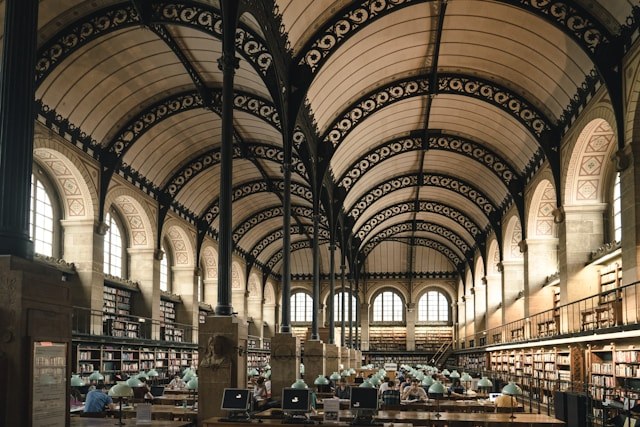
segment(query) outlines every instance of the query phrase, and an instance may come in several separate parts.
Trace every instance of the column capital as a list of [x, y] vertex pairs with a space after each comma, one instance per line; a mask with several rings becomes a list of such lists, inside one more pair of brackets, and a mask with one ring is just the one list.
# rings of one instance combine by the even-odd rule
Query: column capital
[[219, 70], [226, 72], [233, 72], [239, 68], [239, 59], [234, 55], [227, 55], [223, 54], [217, 61]]

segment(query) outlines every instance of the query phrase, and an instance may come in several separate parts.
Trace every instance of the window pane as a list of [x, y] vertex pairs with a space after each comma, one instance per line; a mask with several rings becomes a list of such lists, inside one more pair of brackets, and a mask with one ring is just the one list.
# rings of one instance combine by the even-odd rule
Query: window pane
[[396, 322], [403, 321], [404, 307], [400, 298], [397, 293], [390, 291], [384, 291], [375, 298], [373, 304], [373, 321], [384, 322], [394, 321]]
[[[345, 320], [347, 321], [349, 318], [349, 307], [348, 303], [349, 299], [349, 292], [341, 292], [334, 295], [334, 322], [342, 322], [342, 299], [344, 294], [345, 302]], [[351, 300], [351, 304], [352, 314], [355, 321], [357, 310], [357, 304], [356, 297], [352, 295]]]
[[37, 253], [48, 256], [53, 256], [53, 209], [48, 195], [42, 182], [38, 180], [32, 175], [31, 197], [30, 204], [30, 237], [34, 244], [34, 249]]
[[291, 296], [290, 302], [291, 304], [291, 322], [311, 322], [312, 318], [312, 301], [311, 297], [307, 294], [303, 292], [297, 292]]
[[622, 226], [621, 221], [621, 208], [620, 185], [620, 175], [621, 174], [617, 173], [614, 185], [613, 198], [613, 211], [614, 233], [614, 240], [620, 243], [621, 239], [621, 230]]
[[168, 282], [169, 272], [169, 268], [167, 258], [168, 258], [168, 254], [164, 246], [162, 248], [164, 255], [160, 263], [160, 290], [165, 291], [169, 291]]
[[104, 246], [104, 273], [118, 277], [122, 277], [122, 250], [123, 246], [119, 227], [111, 214], [108, 213], [106, 217], [106, 222], [109, 227], [105, 235]]
[[445, 322], [449, 320], [448, 302], [444, 294], [438, 291], [429, 291], [423, 294], [418, 303], [418, 321], [426, 322]]

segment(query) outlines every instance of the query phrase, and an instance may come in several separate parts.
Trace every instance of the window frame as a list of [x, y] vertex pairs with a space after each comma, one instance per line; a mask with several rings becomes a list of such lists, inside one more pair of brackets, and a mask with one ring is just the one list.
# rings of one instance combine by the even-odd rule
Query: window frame
[[[620, 172], [616, 171], [613, 178], [613, 183], [611, 187], [611, 217], [610, 231], [611, 235], [610, 242], [621, 242], [622, 228], [622, 207], [621, 192], [622, 194]], [[617, 219], [619, 219], [619, 229], [617, 226]], [[619, 239], [618, 236], [618, 229], [619, 231]]]
[[[447, 293], [437, 288], [431, 287], [424, 290], [420, 295], [417, 302], [416, 307], [417, 311], [416, 314], [416, 324], [419, 325], [442, 326], [448, 325], [449, 326], [453, 324], [452, 317], [451, 302]], [[428, 298], [428, 294], [434, 292], [443, 298], [446, 304], [447, 320], [428, 320], [428, 311], [427, 314], [427, 320], [421, 320], [420, 316], [421, 312], [421, 306], [420, 304], [423, 298]], [[438, 311], [438, 318], [440, 318], [440, 306], [437, 311]], [[428, 309], [428, 304], [426, 308]]]
[[[52, 212], [52, 226], [51, 257], [56, 258], [60, 258], [63, 252], [62, 248], [63, 244], [63, 229], [61, 223], [64, 211], [61, 205], [62, 201], [52, 179], [47, 174], [36, 162], [32, 167], [32, 180], [31, 185], [37, 185], [37, 181], [41, 182], [43, 188], [51, 206]], [[30, 191], [29, 206], [29, 237], [34, 243], [35, 250], [35, 221], [33, 217], [35, 212], [32, 208], [32, 203], [33, 199], [32, 195], [33, 187]], [[40, 255], [48, 256], [45, 253]]]
[[[406, 304], [402, 294], [395, 289], [389, 288], [385, 288], [380, 290], [371, 298], [371, 306], [369, 315], [371, 320], [369, 325], [406, 325]], [[381, 320], [375, 320], [375, 310], [376, 300], [379, 298], [384, 298], [384, 293], [391, 293], [397, 296], [400, 302], [401, 306], [401, 320], [384, 320], [384, 305], [382, 309], [383, 319]], [[392, 309], [393, 312], [393, 306]]]
[[[167, 241], [162, 243], [161, 249], [163, 252], [163, 256], [161, 261], [160, 259], [159, 285], [159, 289], [164, 292], [173, 293], [173, 273], [172, 269], [173, 263], [173, 256], [171, 252], [171, 248]], [[166, 272], [167, 286], [166, 290], [162, 290], [162, 272], [163, 266], [166, 266]]]
[[[342, 302], [341, 298], [339, 298], [343, 293], [351, 297], [353, 306], [354, 322], [358, 317], [358, 299], [356, 293], [351, 293], [347, 290], [343, 291], [340, 291], [334, 294], [334, 303], [333, 307], [334, 313], [334, 323], [341, 323], [342, 321], [340, 317], [341, 312], [339, 309], [340, 305]], [[347, 303], [345, 306], [345, 323], [348, 323], [348, 309], [349, 307]]]
[[105, 216], [105, 222], [108, 227], [105, 233], [105, 237], [103, 247], [103, 270], [104, 274], [108, 274], [115, 277], [119, 277], [105, 271], [106, 259], [107, 254], [105, 245], [107, 241], [106, 236], [111, 231], [111, 224], [106, 222], [107, 218], [111, 218], [118, 229], [120, 235], [121, 245], [121, 267], [122, 273], [119, 278], [126, 280], [129, 278], [129, 260], [127, 248], [128, 248], [127, 231], [121, 216], [114, 207], [111, 207]]
[[[292, 325], [309, 325], [312, 323], [313, 313], [313, 300], [311, 295], [307, 291], [298, 289], [292, 292], [290, 296], [290, 316]], [[296, 320], [295, 311], [296, 313], [297, 304], [294, 304], [294, 297], [301, 294], [306, 296], [305, 303], [308, 301], [310, 305], [309, 306], [304, 316], [308, 315], [309, 320], [299, 321], [301, 320]]]

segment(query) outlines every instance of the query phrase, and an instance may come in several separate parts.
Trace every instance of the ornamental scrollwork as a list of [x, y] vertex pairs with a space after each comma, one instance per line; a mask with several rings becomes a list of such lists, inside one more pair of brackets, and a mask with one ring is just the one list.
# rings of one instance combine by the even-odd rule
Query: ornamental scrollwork
[[363, 196], [359, 200], [349, 211], [349, 216], [357, 220], [362, 213], [372, 204], [377, 200], [389, 193], [401, 189], [418, 185], [418, 179], [417, 175], [410, 175], [391, 179], [382, 183], [370, 190]]
[[321, 35], [305, 50], [303, 55], [299, 61], [299, 65], [306, 65], [310, 68], [312, 72], [316, 71], [321, 63], [331, 52], [340, 43], [345, 40], [360, 28], [377, 18], [400, 6], [412, 3], [412, 0], [368, 0], [346, 12], [337, 20], [323, 30]]
[[[241, 240], [244, 235], [252, 228], [269, 219], [283, 216], [285, 210], [280, 206], [269, 208], [255, 214], [240, 224], [233, 233], [233, 239], [236, 243]], [[313, 214], [313, 209], [309, 207], [293, 205], [291, 209], [292, 214], [298, 216], [306, 218], [311, 218]], [[327, 223], [327, 218], [323, 215], [321, 218], [321, 223]]]
[[[284, 231], [282, 229], [278, 229], [262, 239], [261, 241], [254, 246], [250, 253], [253, 258], [257, 259], [262, 251], [268, 246], [278, 240], [282, 239], [284, 235]], [[291, 234], [313, 234], [313, 226], [307, 225], [302, 228], [295, 226], [291, 226]], [[319, 237], [326, 239], [329, 239], [329, 231], [325, 229], [319, 228], [318, 233]]]
[[347, 134], [360, 122], [381, 108], [410, 97], [429, 94], [429, 81], [425, 78], [412, 78], [412, 79], [397, 82], [371, 94], [358, 101], [355, 105], [334, 122], [331, 128], [323, 139], [324, 143], [331, 143], [335, 149]]
[[450, 248], [438, 242], [425, 238], [415, 238], [413, 242], [417, 245], [434, 249], [443, 254], [453, 262], [457, 267], [463, 262], [461, 258]]
[[[456, 233], [441, 225], [425, 221], [418, 221], [415, 223], [416, 227], [416, 231], [420, 231], [427, 232], [439, 235], [454, 243], [463, 253], [470, 249], [469, 244]], [[387, 239], [392, 236], [405, 232], [409, 232], [413, 231], [413, 224], [405, 222], [406, 223], [395, 224], [386, 228], [375, 235], [367, 244], [367, 245]]]
[[[266, 265], [268, 269], [272, 270], [278, 262], [282, 260], [283, 255], [283, 251], [279, 250], [270, 258]], [[291, 243], [291, 252], [302, 249], [309, 248], [311, 247], [312, 243], [310, 240], [304, 240]], [[320, 239], [320, 243], [326, 243], [326, 241]]]
[[263, 99], [247, 94], [235, 94], [233, 103], [235, 108], [248, 112], [257, 117], [261, 118], [279, 130], [281, 130], [281, 123], [279, 115], [275, 105]]

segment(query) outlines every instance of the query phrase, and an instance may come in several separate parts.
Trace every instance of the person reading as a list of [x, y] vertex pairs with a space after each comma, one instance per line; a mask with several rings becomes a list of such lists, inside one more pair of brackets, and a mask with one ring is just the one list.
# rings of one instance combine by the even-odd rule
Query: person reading
[[86, 397], [85, 402], [84, 413], [99, 413], [104, 412], [105, 408], [109, 410], [115, 410], [116, 406], [113, 402], [111, 397], [106, 394], [104, 388], [104, 384], [96, 384], [96, 389], [89, 392]]
[[427, 395], [424, 389], [420, 385], [420, 381], [414, 378], [411, 382], [410, 386], [404, 389], [401, 396], [402, 400], [418, 401], [427, 402]]
[[335, 390], [335, 391], [334, 395], [340, 399], [349, 399], [350, 397], [350, 390], [346, 382], [346, 379], [342, 378], [339, 383]]
[[168, 385], [169, 390], [170, 389], [185, 389], [186, 387], [186, 383], [181, 379], [179, 375], [175, 375], [174, 377]]

